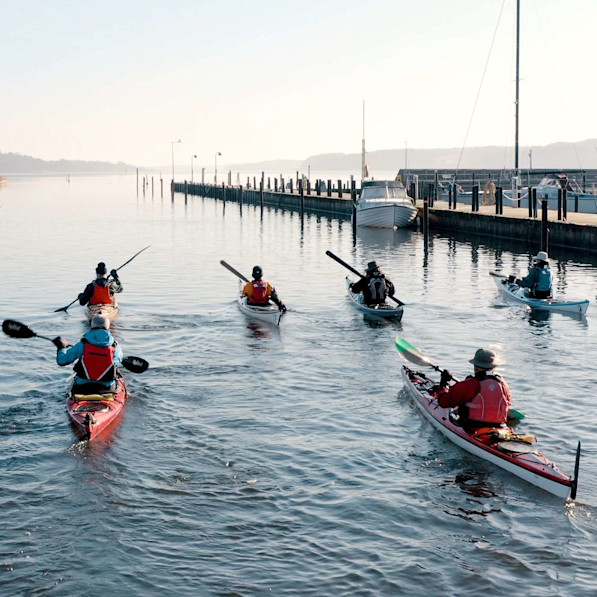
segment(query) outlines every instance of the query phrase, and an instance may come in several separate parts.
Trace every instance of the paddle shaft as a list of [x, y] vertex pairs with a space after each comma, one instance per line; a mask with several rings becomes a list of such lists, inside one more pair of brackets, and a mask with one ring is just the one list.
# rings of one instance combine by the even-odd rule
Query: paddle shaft
[[[362, 280], [365, 276], [359, 272], [332, 252], [328, 250], [325, 254], [330, 257], [361, 278]], [[395, 302], [400, 306], [402, 306], [405, 304], [394, 296], [389, 296], [387, 297]]]
[[250, 282], [247, 278], [223, 260], [220, 260], [220, 264], [223, 266], [240, 279], [246, 282]]
[[[134, 259], [141, 253], [150, 247], [151, 245], [148, 246], [139, 251], [124, 263], [120, 266], [113, 271], [117, 271], [121, 269], [129, 263]], [[66, 306], [55, 310], [54, 312], [67, 311], [68, 308], [78, 301], [78, 297], [75, 299], [70, 303]]]

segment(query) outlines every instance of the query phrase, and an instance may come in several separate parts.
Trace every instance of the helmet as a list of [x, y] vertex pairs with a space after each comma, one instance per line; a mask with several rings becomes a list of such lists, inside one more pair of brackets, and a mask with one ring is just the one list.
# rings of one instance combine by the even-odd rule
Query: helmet
[[254, 266], [252, 270], [252, 275], [254, 279], [259, 280], [261, 279], [262, 275], [262, 268], [259, 266]]
[[106, 265], [104, 262], [99, 262], [95, 270], [97, 275], [100, 276], [104, 276], [108, 273]]
[[102, 315], [97, 315], [92, 318], [91, 323], [91, 329], [102, 329], [109, 330], [110, 324], [110, 320]]

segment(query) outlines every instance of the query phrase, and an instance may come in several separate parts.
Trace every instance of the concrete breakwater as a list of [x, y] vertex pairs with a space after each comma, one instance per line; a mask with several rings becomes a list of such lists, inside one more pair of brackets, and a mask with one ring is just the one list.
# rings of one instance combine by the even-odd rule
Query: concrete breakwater
[[[500, 213], [496, 213], [495, 206], [482, 206], [472, 213], [470, 205], [459, 205], [455, 208], [445, 201], [433, 201], [433, 207], [428, 207], [429, 218], [428, 223], [430, 231], [454, 231], [496, 238], [509, 239], [527, 243], [531, 251], [541, 248], [559, 247], [597, 253], [597, 214], [568, 213], [566, 221], [559, 220], [557, 211], [547, 211], [546, 221], [540, 217], [529, 217], [528, 209], [503, 206]], [[351, 216], [357, 195], [356, 189], [327, 191], [322, 195], [306, 195], [303, 189], [283, 192], [265, 189], [246, 189], [236, 186], [190, 183], [186, 181], [172, 185], [173, 193], [182, 193], [187, 201], [189, 195], [207, 197], [226, 202], [291, 209], [303, 213], [320, 213], [346, 217]], [[419, 210], [418, 224], [423, 223], [423, 201], [419, 199], [415, 203]], [[547, 247], [545, 241], [546, 229], [548, 234]]]

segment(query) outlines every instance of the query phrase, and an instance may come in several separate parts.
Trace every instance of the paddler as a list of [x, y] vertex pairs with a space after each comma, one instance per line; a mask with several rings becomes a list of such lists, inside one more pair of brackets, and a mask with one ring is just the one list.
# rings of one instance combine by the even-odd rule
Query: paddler
[[59, 366], [65, 366], [77, 361], [74, 368], [76, 375], [74, 383], [78, 386], [94, 384], [107, 389], [112, 389], [116, 380], [117, 368], [121, 366], [123, 357], [122, 349], [117, 343], [109, 330], [110, 323], [108, 319], [101, 315], [91, 318], [91, 330], [86, 333], [78, 343], [72, 346], [63, 337], [57, 337], [52, 340], [58, 350], [56, 359]]
[[96, 279], [85, 287], [84, 292], [78, 295], [78, 300], [81, 305], [86, 305], [88, 302], [90, 305], [103, 304], [110, 304], [114, 303], [114, 294], [122, 292], [123, 288], [116, 270], [114, 269], [110, 271], [109, 276], [105, 263], [99, 262], [96, 268]]
[[364, 303], [368, 306], [373, 306], [385, 303], [387, 296], [393, 296], [395, 291], [393, 283], [387, 278], [376, 261], [372, 261], [368, 263], [365, 276], [349, 286], [354, 294], [362, 293]]
[[280, 311], [285, 312], [287, 308], [279, 299], [274, 288], [266, 281], [262, 279], [263, 274], [261, 266], [253, 266], [252, 273], [253, 280], [246, 283], [243, 289], [242, 294], [248, 298], [247, 302], [251, 305], [264, 306], [268, 304], [270, 300], [277, 305]]
[[457, 407], [459, 417], [463, 426], [474, 427], [498, 426], [507, 422], [508, 412], [511, 405], [510, 389], [504, 380], [493, 372], [498, 363], [495, 352], [481, 347], [469, 361], [474, 367], [474, 375], [467, 378], [448, 387], [448, 383], [452, 378], [450, 372], [446, 370], [442, 371], [437, 398], [439, 405], [444, 408]]
[[553, 279], [548, 260], [548, 254], [544, 251], [539, 251], [537, 255], [533, 258], [534, 262], [527, 276], [522, 279], [515, 279], [515, 282], [518, 286], [529, 289], [529, 297], [540, 299], [550, 298], [552, 294], [552, 287]]

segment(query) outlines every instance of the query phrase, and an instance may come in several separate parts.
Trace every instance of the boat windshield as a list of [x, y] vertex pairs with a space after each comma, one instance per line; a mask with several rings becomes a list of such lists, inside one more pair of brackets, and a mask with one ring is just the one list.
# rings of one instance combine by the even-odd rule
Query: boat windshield
[[363, 188], [361, 196], [361, 199], [368, 200], [394, 200], [399, 199], [403, 200], [408, 198], [406, 191], [403, 187], [372, 186]]

